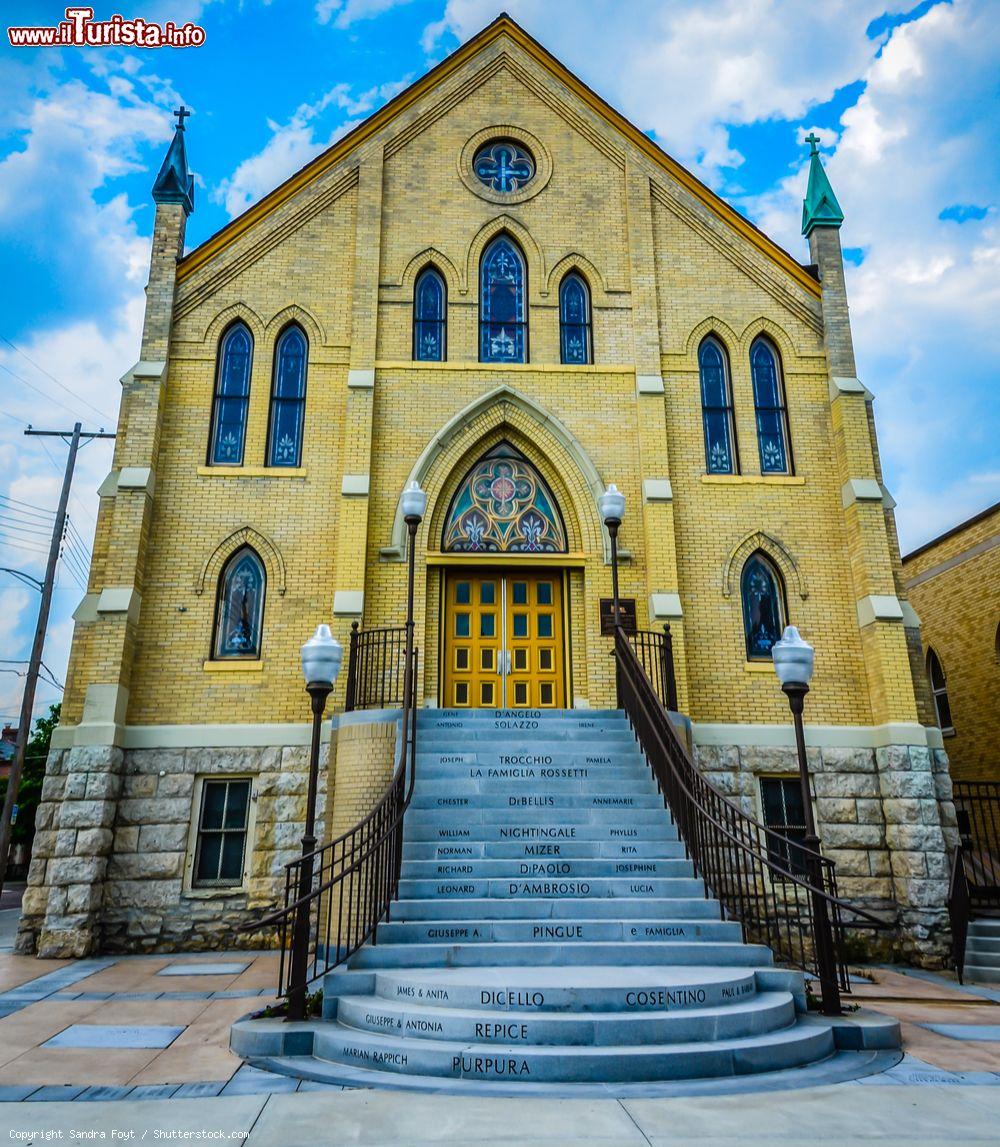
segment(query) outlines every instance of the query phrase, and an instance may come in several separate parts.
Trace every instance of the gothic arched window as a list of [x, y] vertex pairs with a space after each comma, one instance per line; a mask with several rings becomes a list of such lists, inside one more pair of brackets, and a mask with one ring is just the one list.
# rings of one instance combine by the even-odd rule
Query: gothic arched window
[[208, 459], [210, 465], [242, 465], [243, 459], [247, 418], [248, 414], [253, 342], [249, 329], [241, 322], [236, 322], [226, 331], [220, 342], [217, 363]]
[[277, 467], [295, 467], [300, 465], [303, 433], [307, 372], [308, 344], [303, 331], [294, 324], [283, 331], [276, 343], [272, 383], [267, 465]]
[[574, 271], [564, 277], [560, 286], [560, 342], [562, 363], [579, 365], [593, 363], [591, 306], [589, 288], [583, 277]]
[[707, 473], [712, 474], [728, 474], [737, 472], [738, 466], [733, 415], [732, 395], [727, 356], [723, 346], [711, 335], [702, 342], [698, 355]]
[[791, 474], [792, 467], [784, 389], [779, 358], [776, 350], [766, 339], [758, 338], [751, 347], [750, 357], [761, 470], [762, 474]]
[[446, 357], [446, 333], [447, 295], [445, 282], [435, 268], [427, 267], [420, 274], [415, 283], [413, 314], [413, 359], [421, 361], [444, 361]]
[[741, 593], [747, 656], [749, 660], [770, 658], [773, 645], [780, 639], [785, 623], [785, 615], [782, 582], [778, 572], [766, 556], [758, 550], [745, 563], [741, 579]]
[[933, 648], [929, 648], [927, 655], [927, 670], [934, 702], [939, 727], [944, 731], [953, 731], [954, 727], [950, 707], [945, 674], [939, 658]]
[[252, 548], [245, 546], [235, 552], [223, 568], [219, 581], [213, 654], [215, 659], [236, 658], [256, 659], [260, 657], [266, 575], [262, 561]]
[[480, 362], [523, 363], [527, 361], [526, 272], [523, 256], [517, 246], [505, 235], [501, 235], [489, 244], [482, 256], [480, 274]]

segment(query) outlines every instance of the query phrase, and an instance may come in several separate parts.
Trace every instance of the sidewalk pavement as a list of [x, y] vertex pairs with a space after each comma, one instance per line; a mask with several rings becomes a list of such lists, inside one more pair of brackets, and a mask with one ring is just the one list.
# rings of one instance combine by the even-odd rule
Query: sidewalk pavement
[[506, 1099], [343, 1089], [273, 1075], [244, 1065], [228, 1048], [230, 1026], [236, 1019], [273, 1001], [278, 959], [274, 952], [240, 952], [95, 958], [77, 961], [41, 961], [0, 951], [0, 1140], [8, 1122], [15, 1142], [43, 1142], [43, 1132], [98, 1130], [136, 1130], [136, 1142], [160, 1132], [216, 1128], [258, 1147], [323, 1142], [369, 1144], [449, 1143], [632, 1144], [674, 1143], [696, 1134], [702, 1147], [717, 1143], [870, 1143], [1000, 1143], [1000, 992], [984, 987], [958, 985], [944, 976], [895, 968], [860, 968], [854, 982], [854, 1001], [900, 1019], [907, 1055], [888, 1071], [849, 1083], [789, 1091], [647, 1099]]

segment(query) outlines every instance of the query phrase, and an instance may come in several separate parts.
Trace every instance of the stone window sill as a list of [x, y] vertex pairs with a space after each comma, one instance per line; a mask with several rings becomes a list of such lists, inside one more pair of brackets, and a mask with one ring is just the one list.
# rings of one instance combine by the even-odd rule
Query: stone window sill
[[700, 479], [701, 483], [711, 485], [766, 485], [789, 486], [805, 486], [805, 478], [797, 475], [749, 475], [721, 474], [701, 474]]
[[264, 664], [262, 659], [252, 660], [232, 659], [234, 660], [206, 660], [203, 664], [204, 671], [209, 672], [236, 673], [259, 673], [263, 671]]
[[759, 673], [774, 674], [774, 669], [773, 662], [769, 661], [757, 660], [759, 661], [746, 661], [744, 667], [745, 671], [753, 673]]
[[956, 731], [954, 727], [949, 727], [941, 730], [942, 738], [951, 738], [956, 736]]
[[305, 478], [308, 473], [307, 468], [303, 467], [228, 466], [197, 466], [197, 472], [198, 476], [222, 478], [252, 478], [256, 477], [277, 478]]
[[210, 900], [249, 895], [245, 885], [226, 887], [227, 888], [191, 888], [183, 890], [182, 899], [205, 900]]

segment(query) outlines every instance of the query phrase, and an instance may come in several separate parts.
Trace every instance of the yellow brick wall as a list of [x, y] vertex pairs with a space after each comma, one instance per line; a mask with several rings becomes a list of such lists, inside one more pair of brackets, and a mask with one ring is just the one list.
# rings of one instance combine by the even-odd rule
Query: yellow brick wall
[[[129, 724], [300, 722], [306, 716], [297, 649], [319, 620], [328, 620], [346, 647], [351, 617], [331, 617], [337, 590], [365, 590], [365, 625], [398, 624], [404, 619], [405, 563], [386, 558], [399, 491], [424, 450], [447, 421], [498, 387], [508, 387], [543, 412], [536, 419], [502, 401], [455, 429], [426, 476], [429, 512], [418, 536], [417, 639], [423, 652], [420, 697], [436, 699], [441, 570], [421, 557], [438, 547], [447, 501], [468, 465], [498, 440], [508, 438], [538, 465], [560, 502], [579, 562], [569, 572], [572, 694], [598, 706], [614, 702], [609, 640], [598, 636], [597, 603], [612, 587], [594, 496], [566, 441], [629, 498], [620, 544], [632, 554], [622, 569], [622, 596], [636, 598], [640, 625], [647, 625], [650, 593], [679, 593], [685, 616], [673, 622], [682, 707], [697, 721], [786, 722], [787, 708], [772, 675], [745, 667], [738, 567], [725, 587], [726, 564], [745, 559], [740, 543], [760, 531], [788, 555], [788, 613], [818, 651], [810, 718], [816, 722], [862, 724], [914, 716], [901, 626], [861, 635], [854, 601], [863, 593], [892, 591], [888, 560], [840, 507], [845, 462], [836, 453], [818, 294], [710, 211], [516, 46], [493, 46], [181, 281], [175, 299], [152, 517], [114, 535], [108, 518], [126, 512], [120, 493], [100, 515], [92, 590], [135, 578], [143, 597], [127, 720]], [[266, 539], [267, 590], [262, 667], [208, 671], [221, 545], [244, 526]], [[526, 366], [479, 365], [477, 359], [478, 258], [487, 240], [504, 227], [520, 238], [527, 258], [531, 363]], [[304, 447], [300, 472], [262, 473], [274, 341], [289, 318], [300, 320], [310, 340]], [[245, 320], [255, 340], [245, 464], [240, 471], [205, 466], [217, 345], [228, 321]], [[537, 140], [548, 184], [509, 207], [473, 194], [459, 176], [460, 157], [476, 132], [507, 124]], [[734, 481], [706, 480], [696, 357], [698, 342], [711, 329], [729, 348], [743, 475]], [[796, 471], [794, 478], [760, 479], [748, 363], [749, 341], [765, 331], [782, 354]], [[430, 248], [449, 285], [448, 364], [410, 364], [412, 286]], [[595, 368], [558, 365], [558, 280], [572, 264], [584, 271], [593, 292]], [[100, 623], [115, 641], [101, 646], [95, 623], [77, 626], [64, 721], [79, 721], [86, 683], [107, 678], [132, 633]], [[643, 506], [642, 482], [649, 478], [672, 481], [673, 504]], [[343, 497], [342, 478], [368, 470], [370, 497]], [[661, 371], [664, 395], [636, 394], [637, 380]], [[849, 559], [854, 548], [873, 585], [856, 587]], [[351, 371], [374, 371], [374, 391], [349, 387]], [[115, 537], [141, 537], [141, 552], [115, 549]], [[877, 682], [869, 682], [871, 657], [881, 664]], [[343, 677], [332, 705], [343, 704]]]
[[992, 544], [1000, 535], [1000, 506], [996, 508], [917, 553], [903, 562], [903, 577], [908, 586], [909, 597], [920, 619], [924, 655], [933, 647], [945, 672], [954, 733], [944, 739], [954, 779], [1000, 781], [1000, 545]]

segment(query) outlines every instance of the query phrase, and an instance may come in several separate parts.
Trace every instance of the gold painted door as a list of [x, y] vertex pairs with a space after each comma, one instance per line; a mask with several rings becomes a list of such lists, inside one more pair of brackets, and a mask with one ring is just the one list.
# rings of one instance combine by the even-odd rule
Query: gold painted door
[[560, 708], [565, 706], [564, 651], [561, 581], [559, 571], [473, 572], [451, 571], [446, 582], [444, 703], [445, 707], [535, 708]]

